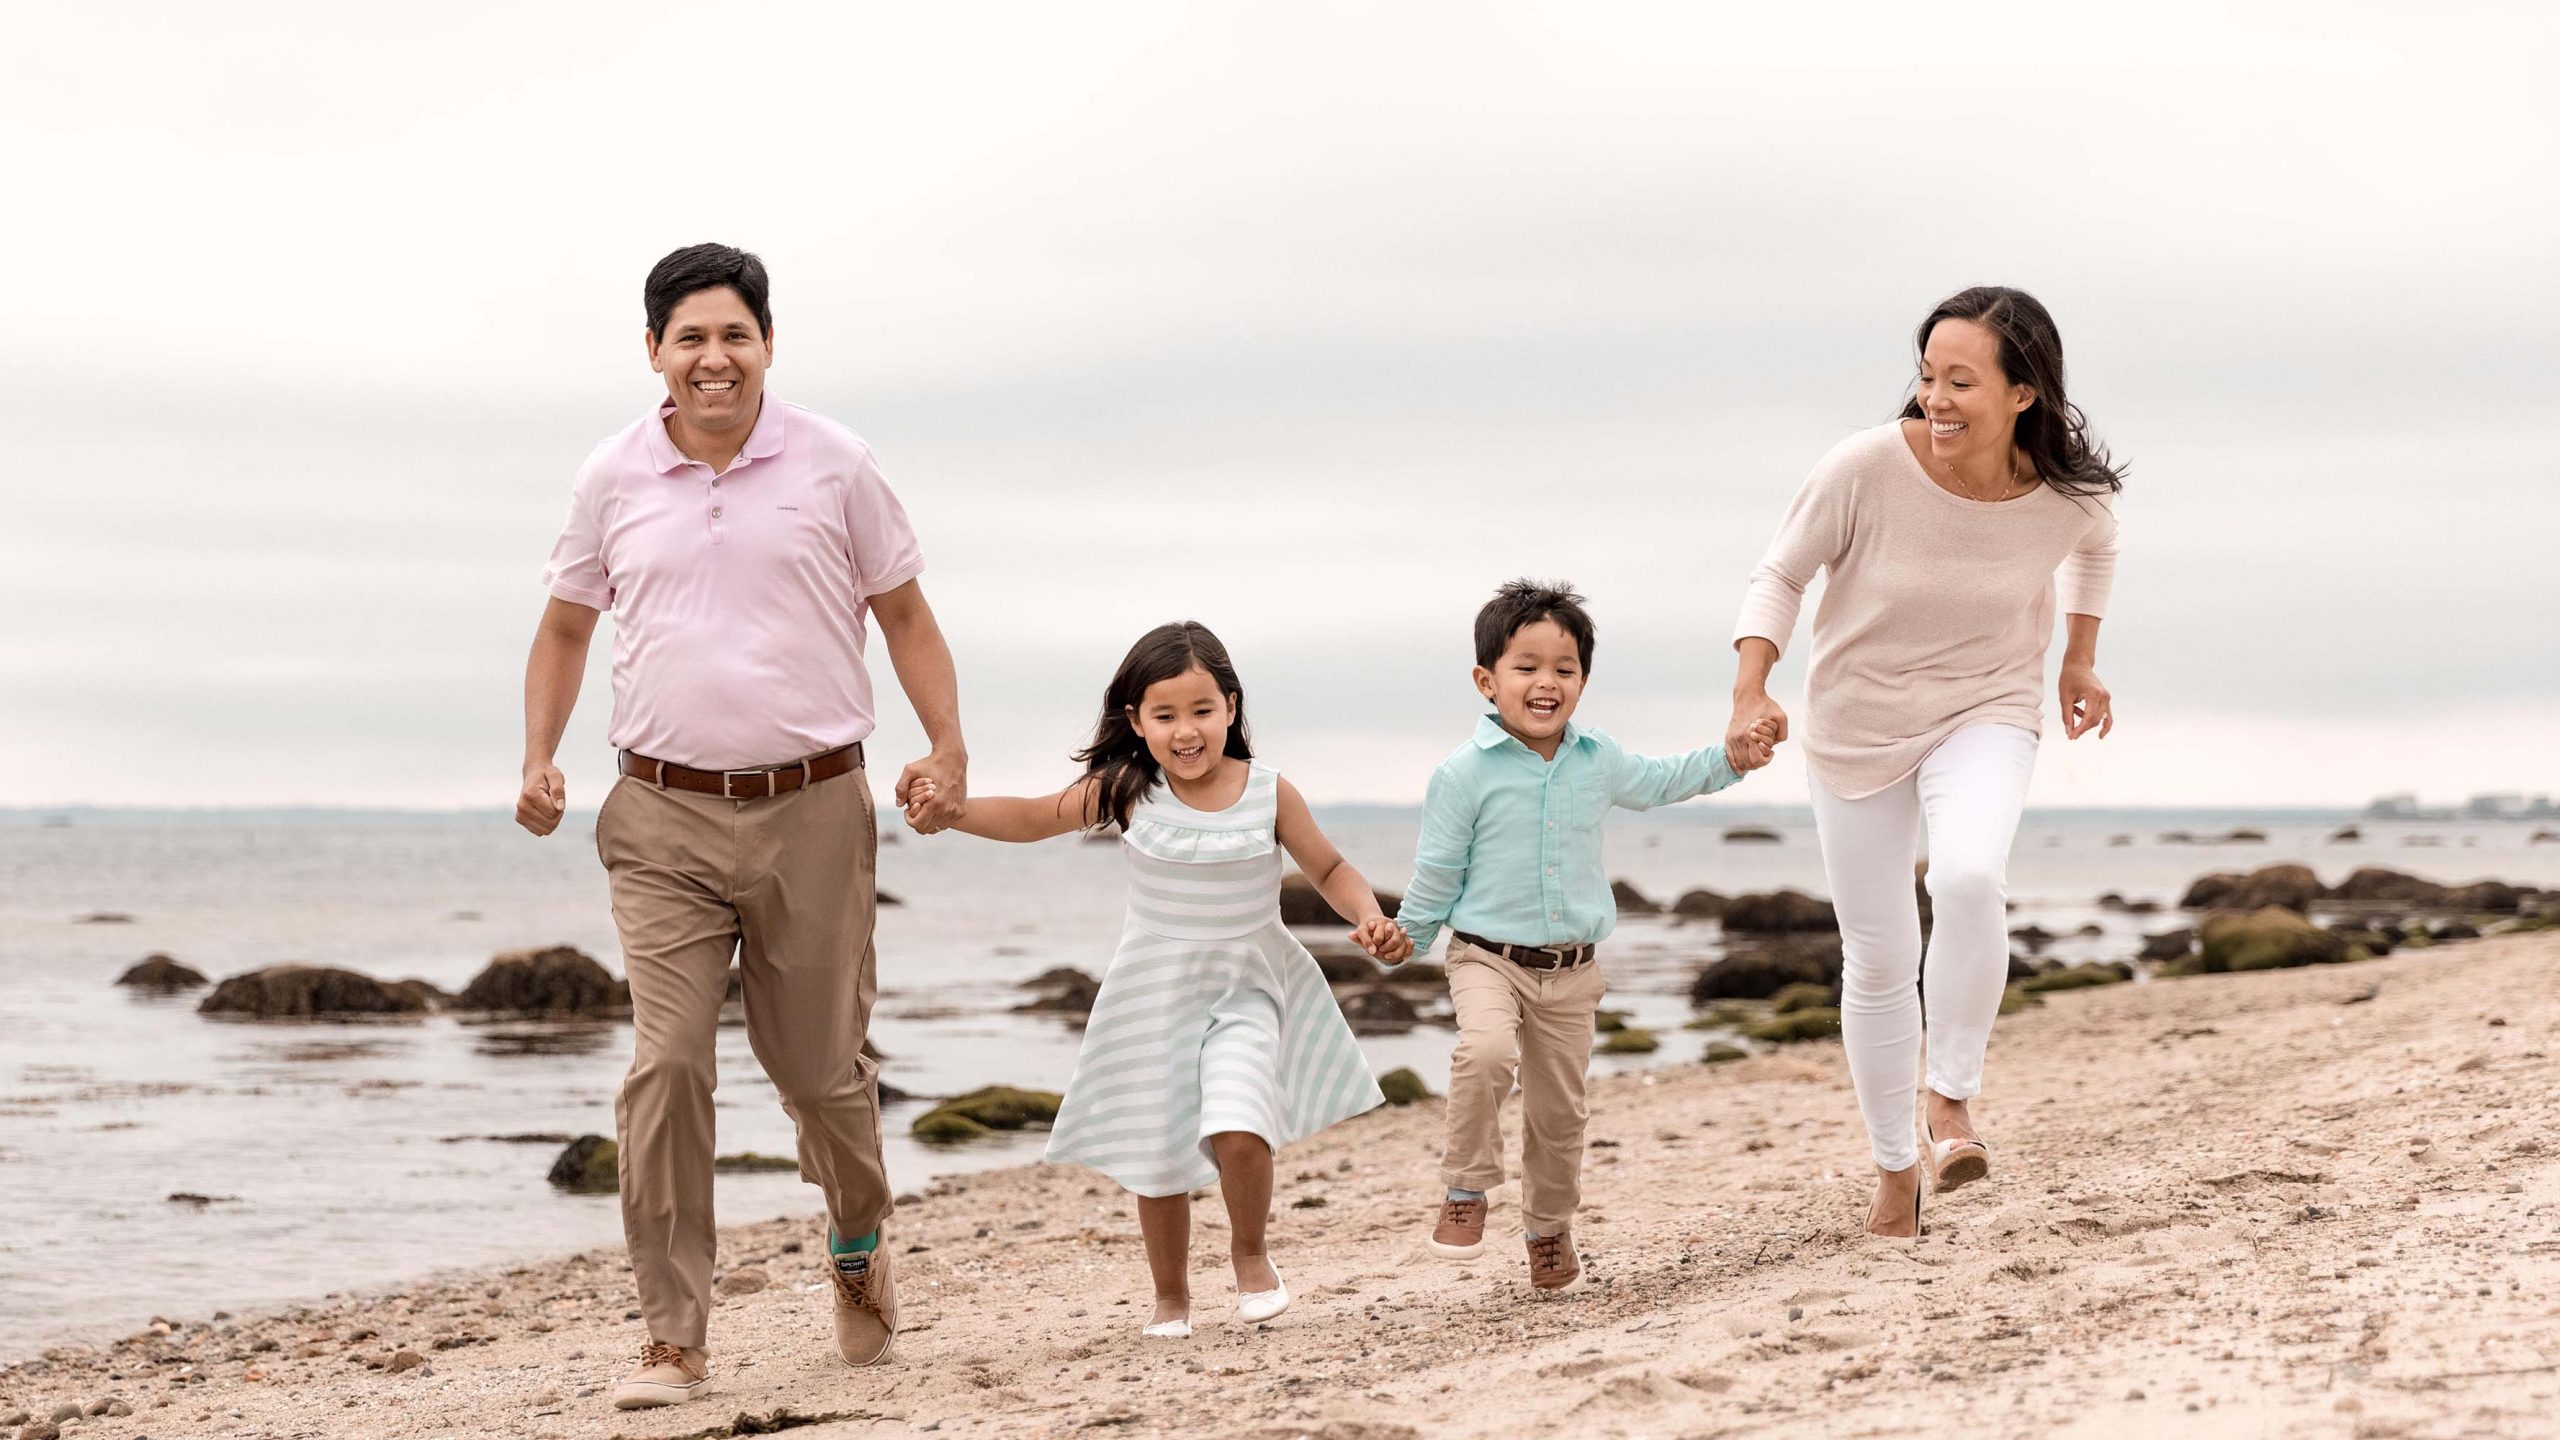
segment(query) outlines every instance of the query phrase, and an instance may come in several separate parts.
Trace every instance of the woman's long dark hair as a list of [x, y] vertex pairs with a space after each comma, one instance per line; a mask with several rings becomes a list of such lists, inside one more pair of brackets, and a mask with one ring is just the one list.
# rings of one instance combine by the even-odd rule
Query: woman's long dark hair
[[[2032, 386], [2036, 398], [2015, 421], [2015, 443], [2034, 466], [2039, 479], [2059, 492], [2076, 497], [2115, 493], [2123, 489], [2122, 470], [2088, 434], [2086, 416], [2068, 401], [2064, 386], [2064, 357], [2057, 325], [2043, 305], [2027, 292], [2008, 287], [1982, 286], [1962, 290], [1939, 303], [1915, 332], [1915, 354], [1924, 355], [1932, 331], [1944, 319], [1965, 319], [1983, 325], [1998, 338], [2000, 364], [2007, 382]], [[1914, 394], [1901, 411], [1902, 418], [1927, 418]]]
[[1202, 624], [1188, 620], [1159, 626], [1139, 639], [1124, 658], [1108, 686], [1091, 743], [1072, 757], [1100, 782], [1096, 814], [1125, 830], [1130, 810], [1159, 781], [1159, 766], [1130, 719], [1149, 687], [1197, 668], [1206, 672], [1230, 701], [1233, 712], [1222, 753], [1229, 758], [1252, 759], [1241, 686], [1224, 645]]

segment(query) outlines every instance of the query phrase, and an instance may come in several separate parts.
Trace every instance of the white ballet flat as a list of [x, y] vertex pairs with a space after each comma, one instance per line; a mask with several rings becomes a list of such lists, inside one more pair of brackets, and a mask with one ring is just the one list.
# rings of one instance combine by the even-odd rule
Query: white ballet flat
[[1148, 1324], [1142, 1331], [1143, 1338], [1177, 1340], [1186, 1340], [1192, 1337], [1192, 1324], [1188, 1318]]
[[1972, 1182], [1987, 1178], [1990, 1168], [1987, 1145], [1975, 1138], [1954, 1138], [1943, 1140], [1936, 1138], [1924, 1120], [1921, 1133], [1928, 1149], [1933, 1187], [1942, 1192], [1950, 1192]]
[[[1284, 1277], [1273, 1290], [1239, 1293], [1237, 1311], [1239, 1319], [1249, 1324], [1257, 1324], [1276, 1318], [1290, 1307], [1291, 1299]], [[1277, 1278], [1278, 1272], [1275, 1265], [1274, 1272]]]

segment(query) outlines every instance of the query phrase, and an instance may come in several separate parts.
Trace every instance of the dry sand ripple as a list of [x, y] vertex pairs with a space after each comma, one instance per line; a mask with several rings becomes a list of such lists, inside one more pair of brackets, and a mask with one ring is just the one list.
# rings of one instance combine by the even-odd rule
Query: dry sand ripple
[[1864, 1152], [1837, 1046], [1597, 1082], [1583, 1245], [1595, 1283], [1578, 1297], [1530, 1300], [1510, 1192], [1497, 1195], [1489, 1256], [1465, 1266], [1431, 1259], [1419, 1244], [1435, 1192], [1437, 1105], [1367, 1116], [1282, 1156], [1273, 1248], [1300, 1301], [1280, 1323], [1255, 1331], [1231, 1320], [1218, 1205], [1198, 1206], [1200, 1336], [1188, 1345], [1140, 1341], [1145, 1270], [1127, 1200], [1085, 1173], [1034, 1167], [952, 1182], [907, 1205], [892, 1230], [910, 1326], [890, 1367], [856, 1375], [833, 1361], [810, 1229], [776, 1222], [724, 1231], [714, 1397], [681, 1410], [617, 1416], [600, 1399], [637, 1342], [627, 1266], [612, 1252], [152, 1336], [0, 1370], [0, 1416], [123, 1397], [135, 1412], [80, 1422], [85, 1436], [731, 1435], [736, 1417], [834, 1416], [794, 1436], [1144, 1434], [1366, 1440], [1445, 1435], [2551, 1435], [2560, 1403], [2560, 977], [2560, 936], [2489, 940], [2339, 968], [2209, 977], [2070, 993], [2001, 1022], [1981, 1116], [1998, 1164], [1993, 1180], [1938, 1203], [1917, 1246], [1863, 1238]]

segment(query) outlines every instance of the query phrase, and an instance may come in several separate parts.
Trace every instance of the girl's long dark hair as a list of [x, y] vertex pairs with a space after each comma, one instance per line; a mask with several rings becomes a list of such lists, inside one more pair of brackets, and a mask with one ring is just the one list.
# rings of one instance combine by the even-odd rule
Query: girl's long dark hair
[[1137, 640], [1109, 682], [1091, 743], [1072, 757], [1099, 781], [1096, 814], [1125, 830], [1131, 808], [1159, 781], [1159, 766], [1130, 719], [1149, 687], [1197, 668], [1206, 672], [1231, 703], [1233, 713], [1222, 752], [1229, 758], [1252, 759], [1241, 686], [1224, 645], [1202, 624], [1188, 620], [1159, 626]]
[[[2029, 293], [2009, 287], [1983, 286], [1965, 289], [1943, 300], [1917, 328], [1914, 353], [1924, 355], [1932, 331], [1944, 319], [1964, 319], [1983, 325], [1999, 339], [1999, 363], [2009, 383], [2030, 385], [2036, 394], [2033, 403], [2015, 419], [2015, 445], [2027, 456], [2042, 481], [2063, 494], [2080, 497], [2114, 493], [2123, 489], [2123, 468], [2114, 464], [2106, 450], [2088, 436], [2086, 416], [2066, 398], [2062, 342], [2056, 325], [2046, 308]], [[1901, 418], [1927, 418], [1915, 395], [1902, 407]]]

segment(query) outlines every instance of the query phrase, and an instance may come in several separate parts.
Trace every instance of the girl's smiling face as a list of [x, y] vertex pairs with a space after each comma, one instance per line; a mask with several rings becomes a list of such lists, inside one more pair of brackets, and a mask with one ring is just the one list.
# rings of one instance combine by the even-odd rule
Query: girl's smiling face
[[1137, 705], [1128, 711], [1128, 721], [1144, 741], [1157, 764], [1167, 776], [1190, 782], [1208, 777], [1222, 762], [1235, 709], [1231, 699], [1206, 670], [1195, 666], [1181, 674], [1148, 686]]

